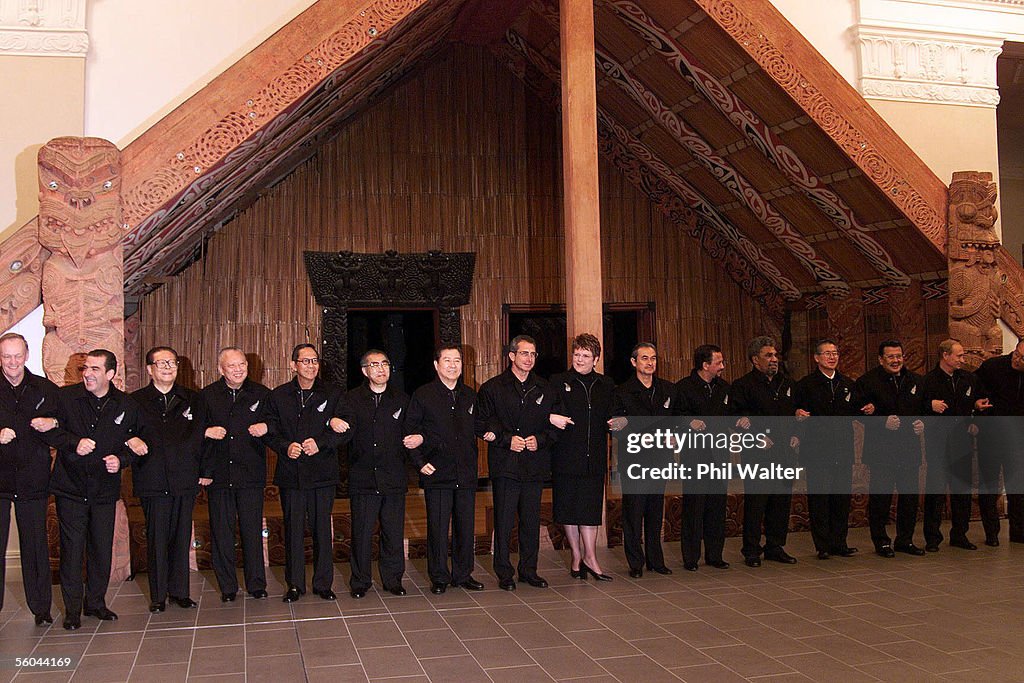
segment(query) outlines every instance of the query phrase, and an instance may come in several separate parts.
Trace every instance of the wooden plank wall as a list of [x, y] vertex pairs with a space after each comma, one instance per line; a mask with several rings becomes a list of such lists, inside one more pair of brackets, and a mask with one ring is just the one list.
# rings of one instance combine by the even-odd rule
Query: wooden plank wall
[[[519, 81], [483, 49], [455, 45], [413, 77], [401, 83], [343, 129], [335, 139], [210, 240], [204, 258], [141, 301], [140, 352], [157, 343], [172, 345], [194, 365], [192, 383], [201, 386], [217, 378], [216, 351], [224, 345], [237, 344], [261, 359], [255, 375], [271, 387], [291, 377], [286, 356], [295, 342], [320, 340], [320, 313], [312, 298], [302, 259], [303, 250], [378, 252], [388, 249], [411, 253], [435, 248], [478, 253], [472, 303], [463, 309], [463, 338], [467, 348], [467, 381], [477, 384], [501, 371], [501, 304], [564, 302], [559, 122], [556, 116], [525, 91]], [[691, 238], [685, 236], [607, 162], [601, 162], [601, 201], [605, 302], [655, 302], [662, 376], [673, 380], [689, 372], [692, 349], [703, 342], [716, 342], [725, 348], [733, 379], [747, 370], [742, 356], [745, 340], [771, 328], [762, 311]]]

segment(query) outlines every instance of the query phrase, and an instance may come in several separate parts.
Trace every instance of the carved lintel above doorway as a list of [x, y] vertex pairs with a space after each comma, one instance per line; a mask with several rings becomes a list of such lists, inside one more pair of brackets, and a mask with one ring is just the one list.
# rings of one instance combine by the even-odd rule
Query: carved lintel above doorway
[[461, 343], [461, 319], [459, 307], [469, 304], [475, 261], [475, 253], [447, 253], [437, 250], [421, 253], [403, 254], [390, 250], [383, 253], [325, 252], [304, 252], [304, 259], [314, 296], [323, 313], [322, 338], [322, 353], [326, 362], [325, 373], [328, 378], [342, 386], [346, 386], [346, 361], [348, 349], [348, 310], [355, 308], [435, 308], [438, 312], [440, 342], [445, 343]]

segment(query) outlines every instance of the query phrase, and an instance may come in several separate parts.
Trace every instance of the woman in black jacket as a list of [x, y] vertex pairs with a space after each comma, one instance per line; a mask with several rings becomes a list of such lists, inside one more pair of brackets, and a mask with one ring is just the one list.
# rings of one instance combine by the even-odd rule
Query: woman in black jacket
[[572, 346], [572, 369], [551, 378], [551, 385], [558, 398], [558, 404], [550, 419], [553, 425], [563, 431], [552, 452], [553, 502], [554, 521], [563, 525], [572, 553], [570, 572], [573, 577], [585, 579], [588, 572], [599, 580], [609, 581], [613, 578], [603, 573], [595, 555], [597, 531], [601, 524], [604, 486], [608, 463], [608, 432], [623, 427], [613, 416], [622, 412], [616, 406], [614, 381], [595, 371], [595, 365], [600, 356], [600, 343], [594, 335], [586, 333], [574, 338]]

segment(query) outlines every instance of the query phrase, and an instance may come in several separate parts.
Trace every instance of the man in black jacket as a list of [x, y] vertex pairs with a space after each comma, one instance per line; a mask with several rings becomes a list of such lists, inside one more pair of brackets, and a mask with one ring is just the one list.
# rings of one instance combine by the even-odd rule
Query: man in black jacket
[[997, 508], [997, 499], [1000, 494], [999, 477], [1001, 469], [1005, 481], [1009, 530], [1009, 541], [1024, 544], [1024, 429], [1019, 418], [1024, 416], [1024, 340], [1021, 340], [1011, 353], [985, 360], [976, 372], [992, 404], [990, 416], [980, 420], [979, 441], [979, 475], [981, 482], [979, 497], [979, 506], [986, 537], [986, 545], [999, 546], [1000, 523]]
[[549, 421], [556, 399], [556, 392], [532, 371], [537, 357], [536, 342], [530, 336], [518, 335], [508, 345], [509, 369], [482, 384], [478, 397], [475, 433], [488, 442], [488, 469], [492, 484], [494, 508], [494, 569], [503, 590], [516, 590], [514, 571], [509, 557], [512, 528], [518, 514], [519, 578], [535, 588], [547, 588], [547, 581], [537, 574], [540, 525], [540, 504], [544, 481], [551, 475], [550, 447], [554, 440], [554, 428]]
[[267, 443], [277, 454], [274, 482], [279, 488], [284, 522], [287, 590], [283, 602], [296, 602], [305, 591], [304, 531], [308, 520], [313, 545], [313, 592], [325, 600], [336, 600], [333, 590], [333, 555], [331, 515], [339, 474], [337, 447], [341, 438], [328, 423], [339, 414], [342, 393], [338, 387], [319, 378], [320, 358], [312, 344], [299, 344], [291, 352], [291, 366], [296, 375], [292, 380], [277, 387], [270, 393], [267, 414]]
[[925, 550], [936, 553], [943, 538], [940, 528], [942, 510], [945, 506], [947, 486], [950, 491], [951, 530], [949, 545], [968, 550], [977, 550], [967, 537], [970, 517], [973, 460], [971, 451], [970, 432], [977, 433], [977, 426], [965, 419], [991, 407], [989, 400], [982, 396], [983, 390], [976, 376], [962, 368], [966, 355], [964, 348], [957, 340], [947, 339], [939, 343], [939, 359], [936, 367], [925, 375], [922, 381], [922, 403], [925, 415], [929, 416], [925, 433], [927, 468], [927, 478], [924, 515]]
[[[779, 358], [775, 341], [770, 337], [764, 336], [753, 339], [748, 346], [748, 357], [753, 366], [751, 371], [733, 383], [731, 393], [735, 414], [741, 416], [736, 424], [740, 429], [763, 433], [766, 421], [759, 419], [768, 416], [794, 416], [795, 410], [792, 381], [779, 370]], [[761, 548], [762, 522], [765, 542], [763, 550], [764, 559], [789, 564], [796, 564], [796, 559], [785, 551], [792, 493], [792, 482], [784, 480], [762, 480], [749, 479], [744, 482], [743, 554], [746, 566], [757, 567], [761, 565]], [[755, 449], [746, 449], [745, 457], [759, 462], [775, 464], [790, 464], [795, 460], [791, 451], [798, 445], [797, 437], [782, 429], [777, 442], [774, 431], [769, 447], [760, 452]]]
[[189, 557], [192, 532], [192, 518], [200, 477], [200, 461], [204, 427], [205, 409], [197, 393], [176, 383], [179, 364], [177, 353], [171, 347], [159, 346], [148, 350], [145, 360], [151, 384], [131, 394], [140, 407], [141, 435], [148, 447], [132, 468], [133, 491], [140, 499], [145, 517], [151, 612], [164, 612], [167, 599], [182, 608], [197, 607], [189, 594]]
[[11, 503], [15, 510], [19, 537], [21, 573], [27, 604], [38, 626], [52, 623], [50, 612], [52, 598], [46, 526], [46, 520], [51, 459], [49, 447], [36, 431], [53, 428], [57, 422], [57, 387], [46, 378], [35, 375], [25, 367], [28, 356], [28, 346], [21, 334], [7, 333], [0, 337], [0, 361], [4, 378], [0, 383], [0, 610], [4, 600], [5, 555], [10, 527]]
[[402, 583], [405, 569], [404, 544], [405, 497], [409, 486], [406, 465], [408, 454], [403, 443], [409, 398], [404, 392], [390, 385], [390, 361], [384, 352], [372, 348], [363, 354], [360, 363], [366, 383], [345, 394], [342, 418], [348, 427], [349, 485], [352, 523], [351, 570], [350, 589], [353, 598], [363, 598], [372, 584], [371, 562], [373, 528], [379, 521], [379, 572], [384, 591], [399, 596], [407, 594]]
[[[682, 498], [681, 545], [684, 567], [688, 571], [697, 571], [703, 543], [705, 564], [718, 569], [727, 569], [731, 566], [723, 558], [726, 528], [728, 480], [722, 479], [689, 483]], [[732, 414], [729, 383], [721, 378], [725, 368], [724, 356], [720, 347], [712, 344], [704, 344], [694, 349], [694, 366], [689, 376], [682, 379], [675, 385], [678, 399], [675, 414], [693, 416], [688, 427], [697, 432], [705, 432], [716, 425], [709, 425], [700, 417], [723, 417]], [[694, 455], [698, 462], [717, 464], [730, 461], [729, 453], [718, 448], [699, 449]]]
[[856, 389], [854, 381], [837, 370], [840, 356], [837, 343], [832, 339], [822, 339], [815, 344], [813, 356], [816, 367], [796, 385], [797, 418], [807, 418], [799, 459], [807, 471], [808, 509], [811, 532], [818, 559], [827, 560], [833, 555], [848, 557], [857, 552], [857, 548], [848, 546], [849, 511], [854, 459], [854, 437], [852, 416], [871, 413], [873, 409], [867, 408]]
[[[461, 346], [446, 343], [436, 351], [434, 365], [438, 378], [414, 391], [408, 408], [407, 429], [412, 433], [405, 441], [421, 474], [420, 483], [424, 490], [427, 518], [427, 568], [433, 594], [443, 594], [449, 584], [474, 591], [483, 589], [483, 584], [473, 578], [475, 535], [475, 500], [478, 476], [478, 458], [476, 437], [474, 432], [476, 392], [461, 382], [463, 367]], [[449, 572], [449, 525], [452, 530], [451, 552], [452, 564]]]
[[[662, 543], [662, 532], [664, 513], [664, 492], [622, 495], [622, 523], [624, 552], [629, 566], [629, 574], [633, 579], [642, 577], [644, 567], [660, 574], [672, 574], [671, 570], [665, 564]], [[635, 375], [619, 386], [616, 390], [621, 412], [627, 416], [666, 417], [673, 415], [676, 409], [676, 389], [671, 383], [656, 376], [657, 366], [657, 350], [652, 342], [640, 342], [632, 350], [631, 363], [635, 369]]]
[[[117, 358], [109, 350], [96, 349], [86, 355], [82, 372], [83, 382], [60, 389], [59, 423], [48, 438], [57, 451], [50, 488], [56, 499], [57, 516], [60, 529], [60, 578], [65, 609], [64, 628], [70, 630], [79, 629], [81, 613], [102, 620], [116, 620], [118, 616], [105, 605], [105, 594], [109, 583], [116, 504], [120, 496], [121, 472], [135, 461], [136, 455], [147, 451], [147, 446], [137, 435], [139, 431], [138, 406], [130, 397], [112, 384], [117, 369]], [[87, 580], [83, 596], [82, 569], [83, 557], [87, 565]]]
[[201, 393], [207, 412], [201, 483], [207, 486], [212, 547], [212, 563], [223, 602], [234, 601], [238, 590], [235, 543], [235, 523], [241, 540], [246, 591], [255, 599], [267, 597], [262, 533], [266, 466], [266, 447], [260, 438], [267, 434], [266, 415], [270, 390], [263, 385], [248, 379], [248, 364], [243, 350], [228, 346], [217, 355], [221, 378], [205, 387]]
[[[924, 424], [921, 420], [921, 377], [905, 368], [902, 344], [896, 340], [887, 340], [879, 345], [879, 366], [864, 374], [856, 383], [857, 390], [875, 417], [867, 422], [863, 461], [870, 467], [871, 477], [868, 513], [872, 539], [877, 555], [890, 558], [897, 552], [918, 556], [926, 552], [912, 543], [918, 507], [918, 471], [921, 460], [920, 436], [924, 431]], [[894, 486], [898, 492], [895, 544], [891, 544], [886, 528], [889, 518]]]

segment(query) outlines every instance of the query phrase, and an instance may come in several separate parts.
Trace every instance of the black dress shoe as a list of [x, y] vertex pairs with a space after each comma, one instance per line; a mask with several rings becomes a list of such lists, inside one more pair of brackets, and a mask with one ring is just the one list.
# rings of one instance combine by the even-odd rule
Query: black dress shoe
[[331, 601], [338, 599], [333, 590], [328, 589], [323, 591], [317, 591], [316, 593], [321, 599]]
[[817, 560], [828, 560], [832, 558], [829, 552], [823, 550], [817, 552]]
[[828, 552], [832, 555], [843, 557], [850, 557], [858, 552], [858, 549], [855, 547], [844, 547], [842, 548], [837, 548]]
[[977, 546], [968, 540], [969, 539], [964, 538], [953, 541], [952, 539], [949, 544], [950, 546], [959, 548], [967, 550], [977, 550]]
[[115, 621], [119, 618], [117, 614], [105, 607], [93, 610], [83, 610], [83, 614], [87, 616], [91, 616], [103, 621]]
[[289, 588], [282, 598], [282, 601], [288, 603], [298, 601], [301, 596], [301, 592], [298, 588], [294, 587], [289, 587]]
[[876, 554], [882, 557], [887, 558], [891, 558], [895, 557], [895, 553], [891, 545], [884, 545], [876, 548]]
[[188, 597], [182, 598], [177, 597], [169, 596], [169, 600], [174, 604], [181, 608], [186, 609], [191, 609], [197, 607], [197, 603], [189, 598]]
[[502, 590], [511, 591], [516, 591], [516, 583], [514, 579], [508, 578], [510, 579], [501, 579], [499, 582], [499, 586]]
[[766, 553], [764, 557], [767, 560], [787, 564], [793, 564], [797, 563], [797, 559], [787, 553], [783, 550], [779, 550], [770, 554]]
[[45, 613], [34, 614], [35, 626], [42, 626], [45, 624], [53, 624], [53, 618], [49, 612], [43, 612]]
[[267, 591], [262, 589], [258, 589], [260, 590], [250, 591], [250, 596], [254, 599], [263, 599], [268, 597]]
[[[585, 562], [581, 562], [580, 566], [582, 571], [589, 573], [593, 578], [599, 581], [612, 581], [613, 577], [604, 573], [599, 573], [594, 570], [588, 566]], [[546, 583], [545, 581], [545, 586], [542, 587], [546, 587]]]
[[65, 617], [62, 625], [65, 630], [78, 630], [81, 626], [80, 617]]
[[745, 558], [744, 562], [746, 566], [754, 568], [761, 567], [762, 563], [760, 558], [750, 557], [752, 558]]
[[484, 585], [471, 576], [461, 582], [453, 583], [454, 586], [460, 587], [466, 590], [475, 591], [481, 591], [484, 589]]
[[[532, 575], [533, 576], [520, 577], [520, 580], [524, 581], [529, 585], [535, 588], [548, 588], [548, 582], [540, 576]], [[581, 570], [587, 566], [581, 563]], [[610, 576], [605, 580], [611, 580]], [[587, 568], [587, 571], [593, 572]], [[594, 578], [598, 578], [596, 574]]]
[[235, 591], [230, 593], [221, 593], [221, 602], [225, 603], [230, 602], [235, 602], [237, 593]]
[[630, 578], [638, 579], [643, 576], [643, 569], [639, 568], [633, 569], [632, 567], [629, 571]]
[[434, 582], [431, 586], [431, 593], [437, 595], [445, 593], [447, 588], [447, 584], [445, 583]]
[[354, 599], [361, 599], [365, 597], [366, 593], [366, 589], [351, 589], [350, 596]]
[[[911, 543], [911, 544], [897, 546], [893, 546], [893, 551], [916, 556], [921, 556], [925, 555], [925, 550]], [[936, 551], [938, 550], [937, 544], [935, 547]]]
[[985, 543], [986, 546], [994, 547], [998, 547], [1001, 543], [997, 537], [989, 537], [991, 538], [986, 538]]
[[655, 567], [648, 568], [652, 571], [661, 575], [670, 575], [673, 573], [671, 569], [665, 566]]
[[152, 601], [149, 606], [149, 611], [152, 613], [161, 613], [165, 611], [166, 607], [166, 601]]
[[406, 589], [400, 584], [399, 585], [383, 588], [388, 592], [393, 595], [398, 596], [403, 596], [407, 595]]
[[713, 560], [711, 561], [705, 561], [705, 565], [718, 569], [730, 569], [730, 563], [726, 561], [722, 560]]
[[698, 571], [698, 564], [694, 562], [695, 563], [684, 563], [684, 569], [690, 572], [694, 572]]

